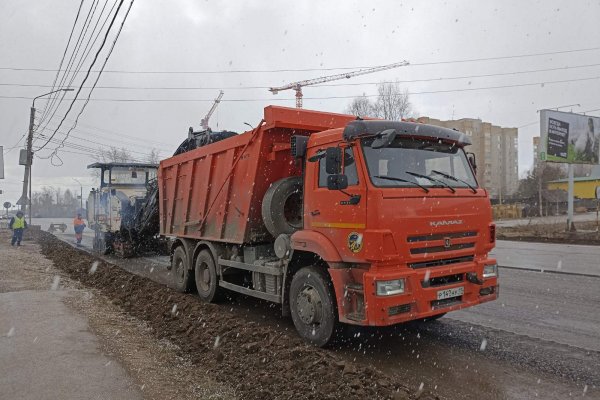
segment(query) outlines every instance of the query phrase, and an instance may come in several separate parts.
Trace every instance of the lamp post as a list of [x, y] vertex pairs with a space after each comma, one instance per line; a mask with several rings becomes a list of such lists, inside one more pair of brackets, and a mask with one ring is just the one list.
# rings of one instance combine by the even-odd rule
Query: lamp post
[[77, 179], [75, 178], [71, 178], [75, 181], [80, 185], [80, 210], [83, 209], [83, 203], [82, 190], [82, 186], [81, 182]]
[[[35, 111], [35, 100], [42, 97], [55, 93], [72, 91], [75, 89], [58, 89], [38, 96], [33, 99], [30, 111], [30, 115], [29, 130], [27, 140], [27, 157], [24, 174], [22, 196], [16, 203], [21, 206], [21, 210], [27, 212], [27, 205], [29, 205], [29, 224], [31, 224], [32, 213], [31, 206], [32, 202], [31, 197], [31, 175], [33, 155], [32, 147]], [[29, 199], [28, 196], [28, 188], [29, 190]]]

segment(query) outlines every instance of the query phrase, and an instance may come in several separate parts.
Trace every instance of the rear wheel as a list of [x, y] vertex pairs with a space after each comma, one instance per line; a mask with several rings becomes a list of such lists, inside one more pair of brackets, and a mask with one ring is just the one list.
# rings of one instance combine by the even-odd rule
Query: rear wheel
[[214, 260], [211, 254], [208, 250], [201, 250], [197, 257], [195, 264], [195, 281], [198, 294], [202, 300], [209, 302], [213, 302], [217, 300], [221, 291], [218, 285], [218, 277], [216, 272], [216, 268]]
[[300, 336], [310, 343], [321, 347], [327, 345], [334, 338], [339, 326], [336, 309], [335, 298], [332, 284], [323, 271], [316, 267], [312, 266], [303, 268], [293, 276], [290, 289], [290, 311], [295, 326]]
[[173, 254], [172, 258], [172, 262], [171, 273], [173, 277], [174, 289], [179, 292], [183, 293], [191, 291], [193, 286], [193, 279], [191, 276], [191, 272], [188, 267], [187, 256], [183, 247], [181, 246], [176, 248]]

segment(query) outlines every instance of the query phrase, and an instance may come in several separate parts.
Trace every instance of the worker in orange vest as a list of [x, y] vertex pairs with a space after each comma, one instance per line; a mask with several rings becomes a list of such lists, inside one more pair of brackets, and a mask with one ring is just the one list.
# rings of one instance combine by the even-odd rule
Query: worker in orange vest
[[82, 218], [81, 214], [77, 214], [77, 216], [73, 221], [77, 245], [79, 246], [81, 245], [83, 229], [87, 226]]

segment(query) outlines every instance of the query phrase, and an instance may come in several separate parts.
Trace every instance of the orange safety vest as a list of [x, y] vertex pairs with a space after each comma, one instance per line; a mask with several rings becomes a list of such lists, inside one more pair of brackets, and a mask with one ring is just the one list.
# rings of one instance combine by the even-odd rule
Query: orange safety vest
[[76, 218], [73, 220], [73, 224], [74, 226], [85, 225], [85, 223], [83, 219], [80, 219]]

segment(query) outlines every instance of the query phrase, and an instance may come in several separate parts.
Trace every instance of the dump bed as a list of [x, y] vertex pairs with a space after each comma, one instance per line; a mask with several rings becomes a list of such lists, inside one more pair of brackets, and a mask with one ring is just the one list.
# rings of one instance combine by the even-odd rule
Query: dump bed
[[312, 133], [345, 126], [354, 116], [272, 106], [265, 107], [263, 123], [257, 129], [163, 160], [158, 171], [160, 215], [160, 235], [212, 240], [240, 244], [272, 240], [262, 221], [261, 207], [264, 194], [272, 183], [282, 178], [302, 175], [302, 161], [291, 158], [290, 141], [292, 135], [308, 135]]

